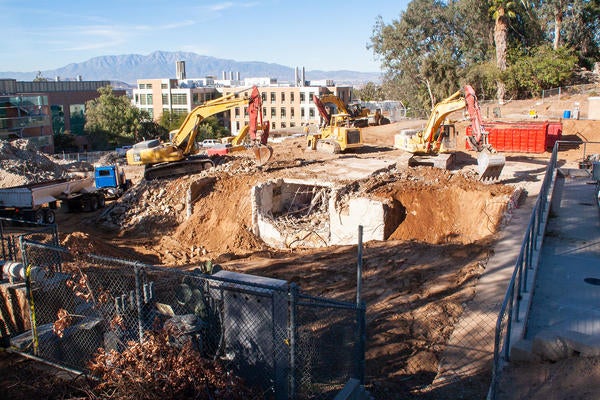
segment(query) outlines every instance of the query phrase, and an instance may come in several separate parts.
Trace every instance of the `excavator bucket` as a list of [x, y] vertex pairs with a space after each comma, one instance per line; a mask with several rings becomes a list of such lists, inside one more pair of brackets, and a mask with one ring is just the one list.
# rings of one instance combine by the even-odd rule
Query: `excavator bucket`
[[252, 148], [252, 150], [254, 154], [256, 162], [257, 165], [261, 166], [267, 163], [271, 158], [273, 153], [273, 149], [269, 146], [262, 144]]
[[492, 153], [487, 150], [482, 150], [478, 155], [477, 159], [479, 176], [481, 181], [492, 180], [496, 180], [499, 178], [502, 171], [505, 165], [505, 157], [502, 155], [496, 153]]

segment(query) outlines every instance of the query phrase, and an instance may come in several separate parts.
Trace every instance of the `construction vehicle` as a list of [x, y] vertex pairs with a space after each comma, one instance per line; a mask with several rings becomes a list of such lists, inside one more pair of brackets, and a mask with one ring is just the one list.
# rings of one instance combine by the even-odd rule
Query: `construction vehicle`
[[[236, 93], [209, 101], [193, 109], [176, 132], [170, 142], [161, 142], [157, 139], [144, 141], [136, 144], [126, 152], [126, 157], [129, 165], [144, 165], [146, 169], [144, 175], [145, 179], [154, 179], [198, 172], [214, 167], [214, 161], [205, 153], [201, 153], [196, 140], [199, 130], [199, 125], [205, 118], [225, 111], [259, 102], [261, 97], [255, 85], [250, 96], [239, 97], [240, 93]], [[271, 149], [258, 148], [265, 145], [255, 143], [257, 153], [261, 154], [261, 162], [266, 162], [272, 153]]]
[[481, 180], [491, 180], [499, 177], [505, 164], [505, 157], [497, 153], [488, 140], [488, 134], [483, 125], [480, 111], [474, 89], [466, 84], [463, 97], [459, 91], [435, 105], [424, 130], [404, 130], [395, 136], [395, 142], [394, 146], [413, 154], [409, 161], [409, 165], [431, 165], [442, 168], [450, 168], [456, 147], [456, 131], [454, 125], [444, 122], [451, 113], [462, 110], [467, 109], [470, 118], [473, 134], [467, 138], [471, 148], [477, 152], [478, 172]]
[[269, 121], [262, 121], [262, 100], [257, 88], [254, 88], [251, 97], [255, 99], [248, 106], [247, 111], [249, 118], [249, 124], [244, 126], [236, 136], [229, 138], [223, 145], [216, 145], [206, 151], [209, 156], [218, 155], [224, 155], [235, 152], [251, 149], [254, 154], [255, 161], [257, 165], [262, 165], [269, 161], [272, 156], [273, 149], [267, 143], [269, 136]]
[[116, 165], [107, 165], [105, 166], [96, 166], [94, 169], [94, 180], [96, 188], [102, 191], [106, 198], [120, 198], [132, 185], [131, 180], [127, 179], [124, 170]]
[[15, 219], [51, 224], [55, 222], [55, 211], [60, 203], [66, 204], [69, 211], [94, 211], [104, 206], [105, 202], [104, 192], [95, 187], [94, 177], [89, 176], [71, 179], [62, 179], [7, 188], [0, 188], [0, 216]]
[[363, 146], [362, 133], [360, 128], [352, 126], [352, 116], [346, 112], [338, 113], [330, 115], [327, 111], [323, 102], [315, 95], [313, 95], [313, 100], [323, 120], [321, 128], [315, 133], [309, 133], [307, 137], [309, 149], [335, 154], [351, 149], [359, 148]]

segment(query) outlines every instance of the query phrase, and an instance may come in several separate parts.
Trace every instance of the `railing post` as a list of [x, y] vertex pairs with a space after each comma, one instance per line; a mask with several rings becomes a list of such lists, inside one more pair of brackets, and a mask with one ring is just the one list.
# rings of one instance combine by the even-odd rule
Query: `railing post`
[[358, 229], [358, 234], [357, 269], [357, 282], [356, 303], [358, 307], [361, 303], [362, 278], [363, 258], [363, 226], [359, 224]]

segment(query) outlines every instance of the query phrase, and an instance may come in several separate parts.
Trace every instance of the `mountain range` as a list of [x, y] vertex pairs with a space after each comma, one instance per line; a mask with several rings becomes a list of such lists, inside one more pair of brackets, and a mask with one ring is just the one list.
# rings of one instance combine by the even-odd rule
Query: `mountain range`
[[[0, 78], [10, 78], [22, 81], [31, 81], [39, 74], [48, 79], [75, 80], [79, 75], [84, 80], [102, 80], [119, 81], [134, 85], [138, 79], [176, 78], [176, 61], [185, 61], [186, 76], [190, 79], [212, 76], [218, 79], [222, 78], [223, 71], [231, 72], [235, 74], [240, 73], [241, 79], [252, 77], [264, 77], [277, 78], [278, 82], [294, 82], [295, 76], [295, 68], [273, 63], [268, 63], [257, 61], [237, 61], [229, 59], [222, 59], [189, 52], [178, 52], [156, 51], [148, 55], [129, 54], [125, 55], [95, 57], [80, 63], [72, 63], [58, 69], [41, 71], [25, 72], [0, 72]], [[332, 79], [337, 85], [360, 85], [370, 81], [380, 82], [380, 72], [362, 72], [346, 70], [329, 71], [317, 70], [304, 71], [306, 80], [313, 80]]]

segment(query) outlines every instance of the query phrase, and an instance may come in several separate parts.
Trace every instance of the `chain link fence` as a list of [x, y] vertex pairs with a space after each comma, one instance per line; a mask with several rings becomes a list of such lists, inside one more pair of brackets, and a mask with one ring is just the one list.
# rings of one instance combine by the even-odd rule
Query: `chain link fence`
[[12, 311], [3, 308], [3, 320], [13, 321], [18, 318], [22, 324], [12, 324], [11, 345], [19, 351], [71, 369], [89, 372], [90, 362], [100, 350], [122, 352], [136, 343], [142, 343], [150, 332], [169, 330], [177, 346], [192, 342], [194, 351], [204, 358], [218, 361], [225, 370], [239, 376], [261, 393], [257, 398], [292, 399], [332, 399], [350, 378], [364, 379], [364, 345], [365, 307], [302, 294], [298, 287], [285, 281], [219, 270], [211, 275], [203, 274], [203, 270], [183, 271], [79, 252], [72, 252], [49, 241], [44, 243], [20, 237], [22, 262], [26, 267], [25, 282], [9, 289], [7, 283], [2, 291], [12, 290], [14, 297]]

